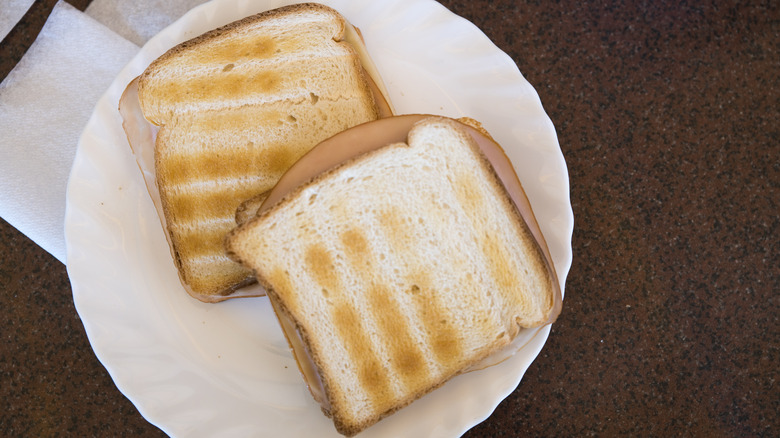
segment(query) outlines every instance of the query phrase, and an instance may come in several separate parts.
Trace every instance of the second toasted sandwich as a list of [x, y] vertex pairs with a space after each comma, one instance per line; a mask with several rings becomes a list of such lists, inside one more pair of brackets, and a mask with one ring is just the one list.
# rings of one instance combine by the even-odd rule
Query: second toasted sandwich
[[[347, 128], [376, 119], [391, 112], [380, 78], [376, 75], [359, 34], [339, 13], [325, 6], [310, 3], [289, 6], [254, 15], [206, 33], [173, 48], [156, 60], [129, 86], [120, 106], [129, 140], [146, 173], [147, 183], [161, 216], [174, 260], [185, 288], [191, 295], [203, 301], [212, 302], [244, 294], [235, 290], [253, 281], [251, 271], [229, 259], [224, 253], [223, 242], [226, 233], [235, 226], [234, 215], [239, 203], [271, 188], [288, 167], [319, 142]], [[144, 143], [153, 145], [153, 168], [149, 169], [149, 152]], [[133, 114], [136, 109], [142, 112], [142, 119]], [[151, 122], [152, 128], [142, 126], [145, 121]]]

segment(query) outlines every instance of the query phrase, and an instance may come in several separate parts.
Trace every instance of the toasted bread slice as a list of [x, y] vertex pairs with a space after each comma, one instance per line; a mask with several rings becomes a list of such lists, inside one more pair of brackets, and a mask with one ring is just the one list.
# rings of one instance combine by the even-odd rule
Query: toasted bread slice
[[337, 11], [318, 4], [298, 4], [269, 11], [237, 21], [178, 45], [153, 62], [139, 78], [137, 88], [138, 99], [145, 118], [158, 127], [154, 155], [155, 183], [173, 256], [183, 283], [190, 294], [203, 301], [212, 302], [238, 295], [233, 291], [253, 280], [251, 271], [230, 260], [224, 253], [223, 239], [226, 233], [235, 226], [235, 212], [241, 202], [270, 189], [291, 164], [319, 142], [346, 128], [378, 118], [381, 110], [372, 92], [375, 82], [369, 78], [361, 61], [365, 47], [357, 48], [346, 37], [356, 32]]
[[508, 346], [522, 329], [552, 322], [560, 308], [560, 289], [539, 245], [489, 161], [464, 126], [451, 119], [431, 117], [418, 122], [410, 129], [406, 143], [395, 143], [373, 150], [327, 171], [301, 185], [229, 234], [226, 243], [229, 255], [253, 270], [266, 289], [313, 393], [340, 433], [353, 435]]

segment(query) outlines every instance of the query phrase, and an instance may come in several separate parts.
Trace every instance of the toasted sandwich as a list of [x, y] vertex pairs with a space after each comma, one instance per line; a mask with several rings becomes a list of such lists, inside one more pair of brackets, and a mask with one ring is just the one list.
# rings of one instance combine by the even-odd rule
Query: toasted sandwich
[[160, 215], [177, 269], [186, 290], [201, 301], [214, 302], [228, 298], [263, 293], [259, 287], [248, 292], [238, 290], [253, 281], [251, 271], [229, 259], [224, 252], [223, 241], [226, 233], [235, 226], [234, 215], [242, 201], [269, 190], [290, 165], [321, 141], [345, 129], [392, 113], [382, 82], [368, 56], [360, 33], [335, 10], [318, 4], [306, 3], [279, 8], [239, 20], [177, 45], [156, 60], [127, 88], [120, 104], [125, 129]]
[[339, 432], [350, 437], [461, 373], [500, 361], [490, 358], [507, 353], [521, 329], [552, 323], [560, 312], [561, 292], [550, 255], [519, 181], [502, 149], [472, 121], [462, 123], [449, 118], [412, 115], [384, 119], [347, 130], [320, 144], [289, 169], [256, 212], [226, 238], [227, 253], [254, 273], [266, 291], [310, 390]]

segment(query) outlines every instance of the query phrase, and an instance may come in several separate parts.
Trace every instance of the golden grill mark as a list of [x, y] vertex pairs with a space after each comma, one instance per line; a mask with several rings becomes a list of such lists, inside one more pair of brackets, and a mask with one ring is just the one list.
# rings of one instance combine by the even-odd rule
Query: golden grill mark
[[334, 306], [333, 315], [334, 324], [350, 358], [349, 363], [357, 367], [357, 373], [359, 381], [374, 407], [381, 412], [392, 406], [392, 400], [393, 392], [388, 378], [387, 371], [377, 357], [371, 346], [371, 342], [364, 328], [356, 311], [349, 305]]
[[316, 282], [323, 288], [332, 292], [339, 292], [341, 286], [330, 254], [322, 244], [313, 244], [308, 247], [305, 256], [305, 262], [309, 272], [311, 272]]
[[216, 77], [202, 76], [175, 81], [171, 80], [166, 82], [159, 87], [161, 91], [158, 97], [160, 101], [177, 102], [208, 101], [224, 101], [241, 100], [253, 94], [272, 94], [280, 87], [283, 77], [275, 70], [264, 70], [250, 74], [244, 73], [234, 68]]
[[450, 315], [442, 305], [428, 273], [424, 271], [419, 271], [409, 274], [408, 280], [417, 290], [413, 297], [425, 331], [431, 335], [428, 341], [431, 349], [437, 361], [447, 371], [451, 372], [458, 368], [457, 364], [463, 355], [463, 348], [458, 331], [453, 324]]
[[[214, 291], [221, 290], [225, 280], [232, 283], [241, 281], [245, 279], [251, 274], [250, 270], [244, 268], [240, 265], [225, 257], [225, 259], [216, 262], [212, 261], [196, 267], [209, 275], [203, 277], [185, 278], [193, 287], [202, 290], [210, 290]], [[192, 266], [197, 266], [197, 260], [189, 259], [184, 259], [182, 263]]]
[[509, 259], [509, 250], [500, 241], [495, 235], [487, 234], [483, 238], [480, 247], [487, 261], [487, 264], [493, 277], [496, 281], [498, 289], [495, 293], [502, 299], [504, 303], [510, 303], [515, 301], [519, 301], [519, 305], [525, 307], [529, 306], [526, 294], [514, 292], [524, 285], [519, 276], [508, 261]]
[[[175, 188], [166, 186], [161, 192], [167, 203], [172, 217], [176, 218], [176, 222], [182, 224], [217, 218], [234, 218], [236, 210], [241, 203], [263, 191], [263, 187], [258, 187], [248, 184], [240, 187], [228, 186], [210, 190], [195, 190], [179, 193], [175, 192]], [[220, 227], [235, 225], [231, 223], [226, 225], [221, 223]]]
[[227, 149], [205, 150], [195, 153], [183, 151], [179, 154], [169, 154], [158, 161], [158, 172], [159, 178], [169, 184], [181, 184], [196, 181], [208, 181], [236, 179], [250, 177], [256, 175], [264, 175], [266, 180], [274, 180], [279, 178], [307, 149], [292, 143], [271, 142], [264, 144], [257, 144], [251, 140], [247, 140], [243, 146]]
[[397, 208], [382, 211], [379, 215], [380, 224], [384, 228], [385, 234], [394, 251], [400, 255], [406, 256], [408, 245], [410, 242], [411, 235], [407, 234], [412, 230], [404, 222], [403, 218]]
[[517, 285], [516, 274], [510, 267], [507, 258], [506, 250], [494, 235], [486, 234], [483, 238], [482, 251], [489, 262], [488, 265], [492, 272], [493, 276], [498, 281], [498, 286], [502, 289], [507, 289]]
[[163, 180], [168, 184], [183, 184], [198, 181], [212, 181], [220, 179], [226, 179], [245, 176], [256, 172], [251, 172], [253, 163], [245, 158], [246, 150], [226, 150], [205, 151], [195, 154], [187, 153], [177, 156], [172, 155], [158, 161], [158, 170], [159, 178]]
[[465, 173], [459, 173], [456, 177], [453, 188], [456, 196], [464, 211], [471, 216], [481, 211], [482, 201], [482, 196], [477, 182], [472, 175]]
[[262, 35], [249, 40], [245, 38], [225, 41], [226, 40], [217, 41], [205, 50], [194, 50], [187, 55], [193, 57], [199, 64], [214, 63], [219, 64], [238, 63], [242, 61], [265, 59], [271, 58], [275, 53], [279, 46], [278, 42], [270, 36]]
[[375, 321], [378, 323], [379, 329], [389, 348], [394, 371], [398, 373], [404, 385], [411, 391], [422, 390], [427, 377], [427, 372], [423, 355], [419, 347], [415, 342], [410, 328], [396, 300], [392, 297], [389, 289], [384, 286], [371, 286], [368, 291], [367, 297], [371, 307], [371, 312]]
[[272, 286], [274, 291], [278, 296], [283, 297], [285, 303], [288, 309], [292, 311], [298, 309], [298, 303], [296, 295], [293, 291], [293, 287], [289, 276], [282, 268], [275, 268], [268, 277], [268, 281]]
[[269, 173], [275, 177], [279, 177], [293, 165], [300, 157], [304, 149], [299, 147], [294, 147], [290, 144], [274, 144], [265, 151], [263, 155], [263, 160], [262, 167], [266, 169]]
[[224, 255], [223, 243], [226, 233], [232, 228], [228, 227], [222, 227], [203, 230], [197, 230], [197, 232], [181, 232], [173, 231], [176, 235], [178, 239], [177, 244], [177, 250], [180, 254], [188, 256], [185, 258], [192, 258], [200, 256], [207, 256]]
[[368, 242], [363, 233], [355, 229], [350, 229], [341, 234], [341, 241], [347, 251], [347, 255], [352, 259], [355, 260], [368, 254]]

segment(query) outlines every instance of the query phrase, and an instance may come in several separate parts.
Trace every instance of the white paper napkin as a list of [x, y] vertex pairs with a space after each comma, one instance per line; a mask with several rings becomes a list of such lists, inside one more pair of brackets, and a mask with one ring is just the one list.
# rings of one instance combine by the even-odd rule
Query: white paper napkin
[[34, 2], [34, 0], [0, 0], [0, 40], [2, 40], [13, 28], [21, 19], [29, 8]]
[[[66, 185], [80, 134], [98, 100], [124, 65], [132, 58], [146, 41], [203, 0], [142, 0], [131, 2], [120, 0], [94, 0], [84, 14], [61, 0], [56, 6], [37, 39], [16, 67], [0, 85], [0, 203], [0, 216], [58, 259], [65, 263], [64, 220]], [[10, 31], [34, 1], [30, 0], [0, 0], [0, 33], [5, 26]]]
[[145, 0], [132, 2], [117, 0], [94, 0], [86, 9], [86, 14], [96, 19], [120, 35], [139, 46], [143, 46], [148, 40], [194, 7], [204, 3], [204, 0]]
[[65, 2], [59, 2], [34, 43], [16, 67], [0, 85], [0, 193], [0, 216], [61, 261], [65, 263], [64, 220], [66, 186], [79, 136], [97, 101], [123, 67], [140, 48]]

